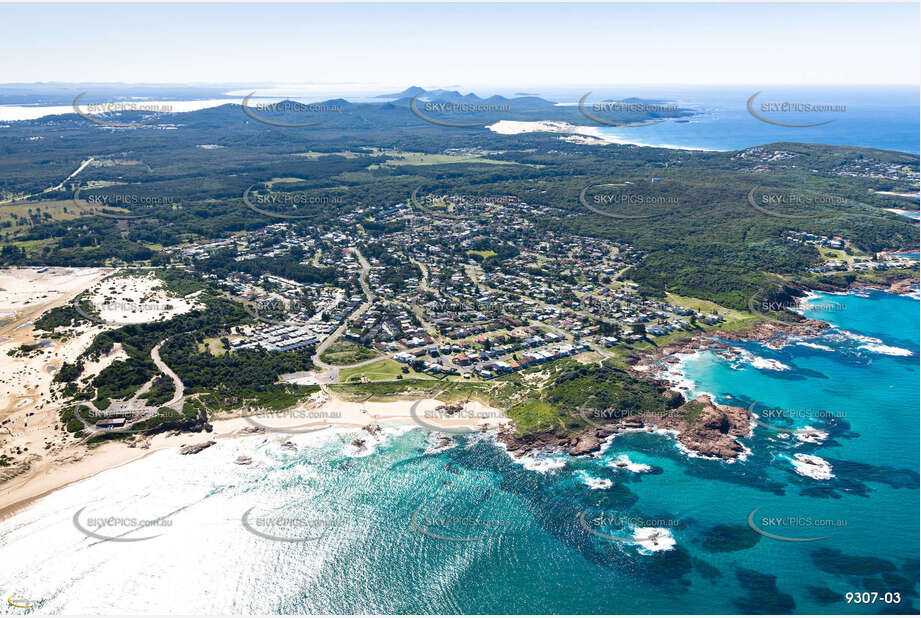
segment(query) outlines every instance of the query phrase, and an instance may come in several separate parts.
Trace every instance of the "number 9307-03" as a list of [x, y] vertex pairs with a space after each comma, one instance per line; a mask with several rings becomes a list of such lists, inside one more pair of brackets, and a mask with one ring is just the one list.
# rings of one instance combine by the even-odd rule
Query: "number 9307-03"
[[849, 592], [845, 594], [846, 603], [851, 604], [874, 604], [880, 602], [887, 604], [899, 604], [901, 600], [900, 592], [887, 592], [883, 593], [875, 592]]

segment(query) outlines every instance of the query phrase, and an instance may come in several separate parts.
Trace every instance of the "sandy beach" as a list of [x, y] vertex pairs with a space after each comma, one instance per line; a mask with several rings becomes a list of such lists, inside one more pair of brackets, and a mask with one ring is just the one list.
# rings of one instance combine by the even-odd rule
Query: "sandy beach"
[[99, 473], [135, 461], [160, 450], [199, 444], [208, 440], [229, 439], [261, 433], [304, 433], [329, 427], [360, 428], [377, 425], [388, 427], [421, 426], [413, 417], [413, 413], [426, 424], [453, 430], [486, 426], [491, 429], [505, 424], [509, 421], [500, 410], [470, 400], [456, 419], [437, 418], [436, 411], [443, 402], [433, 399], [404, 400], [381, 402], [352, 402], [321, 392], [303, 405], [286, 410], [271, 412], [238, 412], [212, 422], [213, 432], [189, 433], [168, 432], [150, 437], [139, 437], [131, 442], [108, 443], [92, 448], [79, 444], [70, 445], [54, 456], [36, 461], [28, 472], [0, 485], [0, 520], [10, 516], [51, 492]]

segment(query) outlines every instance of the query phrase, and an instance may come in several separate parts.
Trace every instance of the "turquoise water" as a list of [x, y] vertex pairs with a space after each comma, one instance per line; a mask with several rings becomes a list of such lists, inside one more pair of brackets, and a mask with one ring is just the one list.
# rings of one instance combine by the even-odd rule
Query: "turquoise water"
[[[806, 313], [837, 325], [830, 333], [774, 350], [758, 344], [737, 345], [731, 361], [706, 351], [684, 363], [693, 392], [711, 392], [722, 402], [769, 410], [797, 410], [809, 414], [772, 417], [767, 424], [781, 430], [810, 426], [827, 434], [821, 443], [804, 442], [795, 435], [758, 426], [745, 442], [751, 452], [745, 461], [730, 464], [685, 456], [668, 436], [641, 432], [616, 437], [599, 458], [547, 456], [515, 461], [487, 436], [460, 436], [453, 447], [433, 451], [431, 436], [419, 429], [390, 429], [361, 457], [350, 444], [358, 431], [290, 436], [297, 450], [282, 446], [283, 435], [224, 440], [193, 457], [165, 451], [61, 490], [0, 525], [0, 547], [4, 556], [0, 590], [32, 600], [41, 613], [107, 612], [216, 613], [865, 613], [918, 611], [919, 308], [916, 299], [872, 292], [866, 296], [822, 295], [810, 301], [831, 310]], [[103, 542], [75, 529], [73, 517], [92, 529], [89, 517], [165, 518], [171, 524], [144, 528], [109, 526], [98, 531], [124, 539], [159, 535], [139, 542]], [[799, 475], [790, 460], [794, 454], [816, 455], [830, 464], [833, 477], [821, 480]], [[900, 604], [847, 605], [845, 592], [900, 593]], [[754, 533], [746, 521], [756, 508], [755, 524], [766, 532], [792, 539], [828, 537], [817, 541], [784, 541]], [[780, 517], [812, 518], [812, 523], [771, 521]], [[663, 528], [654, 546], [649, 539], [649, 528]], [[239, 455], [252, 457], [251, 466], [233, 465]], [[627, 457], [632, 470], [612, 465]], [[248, 531], [240, 521], [249, 510]], [[0, 613], [24, 613], [7, 606]]]
[[[675, 101], [684, 109], [692, 110], [696, 115], [679, 121], [669, 120], [659, 124], [640, 127], [606, 127], [601, 129], [602, 134], [620, 141], [655, 146], [694, 148], [712, 150], [732, 150], [778, 142], [796, 142], [871, 147], [917, 154], [919, 150], [919, 98], [917, 88], [895, 86], [874, 88], [842, 86], [828, 87], [767, 87], [731, 88], [704, 87], [648, 88], [636, 96]], [[777, 102], [818, 103], [845, 107], [843, 112], [762, 113], [771, 120], [794, 123], [831, 122], [820, 126], [796, 127], [780, 126], [759, 120], [748, 111], [747, 98], [760, 91], [752, 105], [757, 113], [762, 103]], [[603, 93], [595, 92], [593, 100], [605, 100]]]

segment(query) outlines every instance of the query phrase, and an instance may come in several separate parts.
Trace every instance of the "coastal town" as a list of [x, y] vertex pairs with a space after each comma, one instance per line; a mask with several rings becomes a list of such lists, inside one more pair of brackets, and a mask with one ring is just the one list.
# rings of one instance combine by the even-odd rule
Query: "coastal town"
[[[627, 243], [541, 228], [534, 222], [556, 210], [509, 195], [478, 196], [415, 191], [405, 201], [351, 211], [310, 227], [281, 218], [258, 229], [162, 249], [156, 257], [157, 268], [125, 265], [104, 271], [71, 302], [81, 315], [90, 318], [91, 328], [64, 335], [83, 346], [102, 330], [128, 324], [158, 323], [200, 308], [201, 285], [191, 293], [169, 294], [156, 273], [163, 269], [184, 273], [246, 311], [242, 319], [221, 327], [197, 346], [216, 358], [225, 354], [307, 355], [313, 370], [295, 372], [283, 382], [324, 387], [418, 378], [480, 385], [569, 359], [585, 364], [634, 358], [636, 374], [655, 382], [660, 376], [636, 359], [673, 341], [705, 342], [707, 332], [730, 332], [747, 324], [751, 316], [716, 304], [670, 294], [660, 299], [642, 294], [628, 275], [646, 256]], [[168, 339], [163, 338], [149, 354], [168, 379], [123, 391], [100, 388], [99, 372], [129, 359], [119, 348], [85, 368], [79, 383], [51, 380], [60, 371], [74, 372], [77, 348], [60, 359], [53, 338], [26, 337], [16, 321], [18, 348], [8, 345], [7, 362], [28, 360], [43, 377], [41, 408], [77, 398], [80, 409], [63, 419], [74, 432], [101, 435], [160, 418], [164, 409], [180, 411], [194, 427], [204, 426], [201, 398], [186, 391], [181, 380], [156, 353]], [[815, 248], [823, 263], [810, 269], [816, 276], [904, 271], [918, 266], [918, 255], [895, 251], [864, 254], [847, 238], [787, 230], [779, 236], [784, 243]], [[26, 427], [34, 406], [26, 405], [3, 421], [9, 433]], [[21, 461], [22, 448], [4, 437], [6, 461]], [[30, 317], [37, 325], [56, 321], [38, 312]], [[727, 458], [739, 455], [735, 442], [728, 443]], [[35, 268], [34, 281], [55, 274]], [[56, 448], [57, 440], [48, 435], [46, 448]], [[663, 349], [693, 350], [694, 344]], [[706, 451], [707, 439], [693, 443]], [[98, 394], [112, 391], [114, 400]], [[687, 437], [692, 429], [681, 421]]]
[[257, 276], [232, 271], [225, 275], [203, 274], [221, 288], [250, 304], [261, 323], [230, 338], [232, 349], [256, 346], [281, 351], [316, 345], [342, 326], [343, 339], [367, 350], [374, 360], [385, 356], [426, 373], [487, 379], [549, 361], [591, 351], [606, 359], [615, 345], [722, 323], [727, 312], [696, 310], [679, 304], [641, 298], [634, 284], [620, 276], [644, 257], [628, 245], [562, 233], [536, 231], [531, 221], [544, 210], [507, 195], [488, 198], [430, 194], [415, 204], [400, 204], [360, 214], [393, 232], [371, 235], [352, 220], [336, 221], [338, 225], [314, 230], [311, 236], [298, 235], [291, 223], [275, 223], [259, 231], [207, 243], [186, 245], [168, 252], [172, 259], [194, 270], [201, 269], [211, 255], [230, 252], [234, 262], [294, 255], [302, 257], [300, 263], [333, 270], [338, 274], [333, 284], [304, 284], [272, 274]]

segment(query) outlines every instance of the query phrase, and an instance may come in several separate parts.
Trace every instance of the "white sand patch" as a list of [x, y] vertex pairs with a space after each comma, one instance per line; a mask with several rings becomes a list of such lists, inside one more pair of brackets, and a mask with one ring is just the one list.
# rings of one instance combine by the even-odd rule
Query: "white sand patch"
[[86, 379], [97, 375], [106, 368], [116, 361], [125, 361], [129, 358], [120, 343], [115, 343], [109, 353], [94, 361], [85, 361], [83, 374], [81, 375], [81, 379]]
[[605, 145], [610, 143], [609, 141], [598, 137], [574, 134], [561, 137], [559, 139], [566, 142], [584, 145]]
[[542, 132], [570, 134], [575, 134], [594, 137], [600, 143], [609, 143], [596, 127], [582, 126], [576, 126], [565, 122], [555, 121], [520, 121], [502, 120], [494, 124], [485, 127], [496, 133], [504, 135], [513, 135], [525, 133]]
[[39, 273], [39, 268], [13, 268], [0, 270], [0, 313], [12, 314], [37, 305], [41, 305], [79, 292], [85, 289], [111, 269], [97, 268], [59, 268], [55, 267]]
[[119, 276], [106, 279], [89, 290], [85, 297], [103, 321], [121, 324], [136, 324], [165, 320], [203, 306], [189, 297], [183, 298], [172, 296], [164, 289], [162, 281], [153, 274], [143, 276]]

